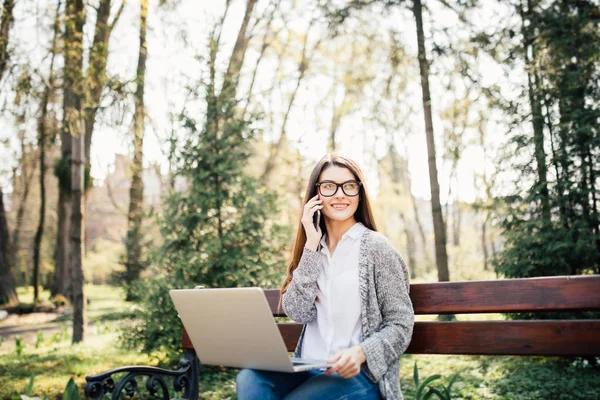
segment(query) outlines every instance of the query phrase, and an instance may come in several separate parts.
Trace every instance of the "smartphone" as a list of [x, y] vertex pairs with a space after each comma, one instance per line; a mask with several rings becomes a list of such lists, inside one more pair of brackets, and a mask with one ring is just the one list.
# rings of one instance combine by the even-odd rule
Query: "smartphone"
[[313, 216], [313, 220], [314, 224], [316, 230], [319, 231], [320, 221], [321, 215], [320, 210], [317, 210]]

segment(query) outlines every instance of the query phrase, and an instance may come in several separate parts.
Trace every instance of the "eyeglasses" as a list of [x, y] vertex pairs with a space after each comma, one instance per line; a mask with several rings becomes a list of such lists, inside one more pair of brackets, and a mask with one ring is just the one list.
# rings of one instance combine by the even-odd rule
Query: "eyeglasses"
[[325, 197], [330, 197], [336, 194], [339, 188], [341, 187], [344, 194], [350, 197], [358, 196], [362, 183], [354, 180], [350, 180], [342, 183], [338, 183], [331, 181], [324, 181], [316, 183], [320, 194]]

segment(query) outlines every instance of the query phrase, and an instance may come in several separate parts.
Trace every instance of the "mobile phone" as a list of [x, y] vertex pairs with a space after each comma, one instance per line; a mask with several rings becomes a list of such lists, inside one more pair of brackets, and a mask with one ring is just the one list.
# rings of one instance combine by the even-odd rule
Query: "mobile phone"
[[318, 231], [319, 229], [321, 215], [320, 210], [317, 210], [313, 216], [313, 222], [316, 230]]

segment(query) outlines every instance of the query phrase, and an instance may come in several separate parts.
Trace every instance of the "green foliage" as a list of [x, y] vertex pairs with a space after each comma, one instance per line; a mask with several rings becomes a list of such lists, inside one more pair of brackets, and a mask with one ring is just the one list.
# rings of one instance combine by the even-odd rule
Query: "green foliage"
[[[53, 169], [54, 174], [58, 179], [59, 187], [67, 193], [71, 194], [71, 169], [70, 164], [68, 159], [61, 157], [56, 160]], [[84, 185], [85, 191], [89, 190], [93, 185], [93, 181], [91, 177], [91, 168], [87, 164], [84, 168]]]
[[525, 277], [580, 274], [591, 273], [597, 251], [595, 247], [594, 238], [586, 234], [586, 228], [577, 224], [570, 229], [563, 227], [558, 223], [548, 222], [538, 219], [528, 219], [515, 213], [504, 222], [505, 234], [505, 248], [495, 261], [497, 271], [508, 277]]
[[441, 400], [452, 400], [451, 390], [458, 377], [458, 373], [455, 373], [450, 379], [447, 386], [441, 385], [439, 388], [431, 385], [432, 382], [441, 378], [440, 374], [431, 375], [420, 383], [417, 363], [415, 360], [413, 371], [413, 379], [416, 389], [416, 394], [415, 396], [416, 400], [426, 400], [430, 398], [434, 395], [436, 396]]
[[35, 377], [34, 373], [30, 376], [30, 380], [25, 390], [25, 395], [28, 396], [32, 396], [33, 392], [33, 388]]
[[42, 346], [44, 342], [44, 338], [43, 334], [41, 330], [38, 330], [36, 337], [35, 348], [38, 349]]
[[123, 260], [124, 248], [124, 244], [100, 238], [94, 241], [94, 243], [85, 256], [86, 274], [86, 281], [95, 285], [105, 285], [112, 282], [116, 285], [122, 286], [122, 276], [116, 271], [121, 271], [123, 267], [121, 260]]
[[180, 348], [181, 336], [181, 324], [168, 293], [171, 288], [192, 288], [197, 285], [208, 287], [225, 287], [248, 286], [273, 287], [279, 284], [284, 271], [282, 255], [287, 239], [284, 229], [277, 223], [279, 213], [276, 194], [261, 187], [257, 179], [245, 174], [244, 170], [251, 155], [250, 145], [256, 133], [253, 120], [244, 119], [236, 110], [237, 102], [224, 96], [216, 98], [209, 84], [205, 91], [207, 108], [203, 118], [197, 121], [198, 112], [185, 110], [179, 118], [187, 134], [177, 158], [177, 177], [185, 182], [185, 190], [170, 192], [163, 205], [163, 213], [157, 221], [164, 241], [151, 252], [152, 268], [149, 279], [139, 285], [141, 323], [125, 333], [126, 343], [140, 345], [146, 350], [163, 348], [173, 352]]
[[590, 357], [586, 358], [578, 357], [573, 360], [569, 366], [569, 371], [575, 371], [583, 369], [589, 369], [596, 368], [600, 367], [600, 357]]
[[67, 330], [66, 326], [63, 325], [60, 330], [59, 332], [56, 332], [51, 335], [50, 336], [47, 341], [47, 344], [54, 344], [66, 341], [69, 339], [69, 334]]
[[[514, 168], [521, 172], [518, 187], [526, 190], [521, 194], [506, 199], [507, 217], [503, 224], [505, 247], [495, 260], [496, 271], [509, 278], [600, 273], [600, 206], [596, 188], [600, 165], [597, 155], [600, 151], [600, 131], [598, 127], [600, 108], [596, 100], [600, 95], [598, 56], [600, 52], [600, 32], [597, 28], [597, 5], [585, 0], [578, 2], [551, 1], [543, 4], [533, 2], [522, 14], [525, 43], [514, 43], [516, 53], [533, 58], [529, 63], [529, 86], [523, 97], [529, 99], [529, 107], [514, 106], [510, 111], [515, 117], [515, 126], [522, 124], [523, 118], [531, 119], [533, 127], [537, 127], [537, 137], [526, 130], [513, 136], [512, 143], [515, 151]], [[532, 114], [524, 116], [522, 110], [530, 108]], [[545, 146], [539, 146], [540, 139], [546, 142]], [[536, 39], [527, 41], [528, 36]]]
[[15, 348], [17, 356], [20, 357], [23, 355], [24, 350], [26, 346], [22, 338], [18, 336], [16, 337], [15, 338]]
[[[25, 393], [19, 396], [12, 396], [17, 400], [48, 400], [47, 396], [39, 397], [33, 397], [33, 389], [35, 377], [35, 374], [31, 374], [29, 382], [25, 390]], [[70, 378], [62, 396], [62, 400], [80, 400], [79, 390], [73, 379], [74, 378]]]
[[74, 378], [70, 378], [63, 394], [62, 400], [78, 400], [80, 399], [79, 392], [78, 388], [73, 379]]

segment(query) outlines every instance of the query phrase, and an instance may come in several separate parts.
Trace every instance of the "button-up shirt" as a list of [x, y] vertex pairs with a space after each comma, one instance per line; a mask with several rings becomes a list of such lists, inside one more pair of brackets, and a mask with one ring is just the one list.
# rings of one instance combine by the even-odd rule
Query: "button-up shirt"
[[321, 240], [321, 247], [320, 254], [322, 263], [317, 282], [318, 287], [317, 294], [318, 300], [315, 304], [317, 311], [316, 319], [307, 324], [302, 351], [302, 358], [311, 359], [327, 359], [339, 351], [353, 346], [360, 343], [362, 339], [360, 315], [361, 311], [359, 288], [359, 263], [360, 241], [362, 235], [367, 228], [361, 223], [355, 223], [342, 237], [333, 254], [330, 253], [326, 243], [326, 235]]

